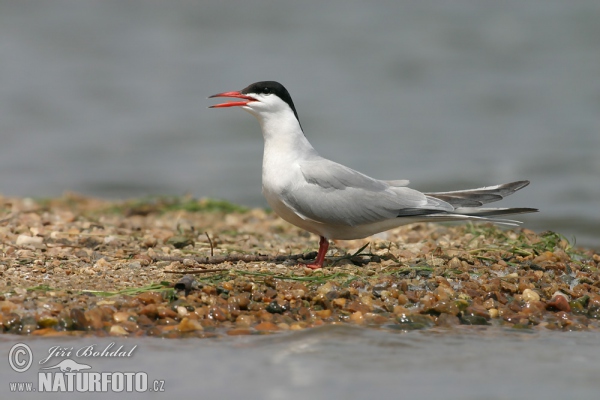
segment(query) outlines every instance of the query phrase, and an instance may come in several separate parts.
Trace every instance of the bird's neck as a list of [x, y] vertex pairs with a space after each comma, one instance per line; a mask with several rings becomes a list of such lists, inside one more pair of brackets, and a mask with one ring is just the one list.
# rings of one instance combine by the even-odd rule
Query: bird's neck
[[257, 117], [261, 126], [264, 139], [264, 144], [265, 156], [268, 154], [285, 154], [287, 158], [300, 158], [316, 154], [316, 152], [305, 136], [299, 122], [292, 113], [273, 113], [269, 115]]

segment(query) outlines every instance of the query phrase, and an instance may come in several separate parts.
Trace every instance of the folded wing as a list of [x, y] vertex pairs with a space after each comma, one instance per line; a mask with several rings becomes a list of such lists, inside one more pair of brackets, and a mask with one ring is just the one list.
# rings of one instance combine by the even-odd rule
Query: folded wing
[[454, 211], [454, 207], [443, 200], [432, 197], [412, 189], [402, 186], [407, 181], [383, 181], [377, 180], [337, 163], [319, 157], [315, 159], [301, 162], [300, 167], [303, 178], [286, 189], [281, 196], [284, 203], [302, 218], [329, 224], [353, 226], [368, 224], [399, 217], [422, 215]]

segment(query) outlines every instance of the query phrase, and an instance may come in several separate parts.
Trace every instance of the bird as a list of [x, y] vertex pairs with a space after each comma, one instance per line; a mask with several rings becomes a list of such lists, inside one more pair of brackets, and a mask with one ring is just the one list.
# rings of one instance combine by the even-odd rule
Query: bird
[[502, 215], [536, 212], [535, 208], [481, 208], [484, 204], [498, 201], [528, 185], [530, 181], [524, 180], [473, 189], [430, 193], [424, 193], [408, 187], [409, 180], [379, 180], [321, 156], [309, 142], [303, 131], [296, 108], [288, 91], [283, 85], [275, 81], [261, 81], [252, 84], [241, 90], [218, 93], [208, 98], [229, 98], [236, 99], [208, 107], [217, 108], [238, 107], [252, 114], [259, 122], [264, 140], [262, 168], [262, 192], [272, 210], [282, 219], [307, 231], [319, 236], [319, 248], [315, 261], [305, 265], [313, 270], [323, 267], [330, 240], [346, 240], [359, 239], [403, 225], [419, 222], [474, 220], [517, 226], [519, 221], [497, 218]]

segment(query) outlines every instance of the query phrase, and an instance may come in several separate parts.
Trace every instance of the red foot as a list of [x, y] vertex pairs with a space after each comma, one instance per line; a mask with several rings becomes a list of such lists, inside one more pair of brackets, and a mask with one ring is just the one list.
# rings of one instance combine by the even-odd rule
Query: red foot
[[321, 236], [320, 235], [319, 248], [317, 258], [316, 258], [314, 263], [304, 265], [308, 268], [313, 269], [318, 269], [322, 268], [324, 261], [326, 252], [327, 252], [329, 246], [329, 242], [325, 237]]
[[304, 266], [310, 269], [312, 269], [314, 270], [322, 268], [322, 265], [316, 264], [317, 263], [313, 263], [309, 264], [304, 264]]

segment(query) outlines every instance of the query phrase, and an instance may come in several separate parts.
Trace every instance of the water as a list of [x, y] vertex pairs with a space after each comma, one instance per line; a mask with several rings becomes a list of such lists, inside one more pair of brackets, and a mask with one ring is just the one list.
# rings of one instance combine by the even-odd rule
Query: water
[[122, 2], [61, 0], [53, 1], [0, 1], [0, 52], [3, 81], [0, 87], [0, 194], [43, 197], [70, 191], [111, 198], [185, 193], [226, 199], [251, 206], [267, 206], [260, 193], [261, 137], [257, 121], [240, 110], [208, 110], [210, 93], [240, 89], [257, 80], [272, 79], [284, 82], [294, 97], [306, 135], [322, 154], [379, 178], [412, 180], [414, 187], [423, 190], [446, 190], [523, 179], [532, 180], [531, 186], [504, 203], [510, 206], [539, 207], [543, 213], [523, 217], [530, 229], [559, 231], [583, 245], [599, 247], [600, 146], [600, 4], [595, 0], [475, 3], [468, 1], [377, 2], [343, 1], [281, 4], [266, 0], [245, 1], [234, 5], [216, 1]]
[[[600, 247], [600, 151], [600, 3], [596, 0], [542, 0], [494, 2], [451, 1], [385, 2], [336, 1], [280, 2], [257, 0], [234, 2], [169, 0], [95, 1], [89, 0], [17, 1], [0, 0], [0, 194], [15, 196], [55, 197], [68, 190], [108, 198], [187, 193], [229, 200], [251, 206], [266, 206], [259, 189], [262, 141], [257, 121], [240, 110], [209, 110], [211, 93], [240, 89], [257, 80], [279, 80], [292, 92], [307, 137], [323, 155], [382, 179], [411, 179], [416, 189], [435, 191], [529, 179], [532, 185], [502, 203], [508, 206], [540, 207], [541, 213], [522, 217], [529, 229], [558, 231], [582, 245]], [[127, 366], [167, 380], [170, 395], [195, 393], [204, 397], [232, 397], [243, 392], [246, 398], [367, 397], [423, 397], [442, 392], [449, 398], [548, 398], [591, 398], [598, 390], [597, 333], [496, 334], [434, 333], [391, 334], [386, 332], [334, 328], [271, 337], [180, 341], [140, 340], [140, 353]], [[52, 340], [27, 340], [41, 352]], [[1, 337], [3, 350], [13, 340]], [[2, 380], [18, 379], [2, 373]]]
[[[329, 326], [311, 330], [264, 337], [230, 337], [214, 340], [104, 339], [40, 339], [0, 337], [0, 346], [3, 361], [0, 365], [0, 393], [7, 393], [8, 382], [36, 381], [40, 367], [55, 365], [64, 358], [55, 358], [40, 366], [39, 361], [48, 356], [52, 346], [73, 347], [74, 352], [93, 343], [99, 351], [115, 341], [114, 349], [121, 345], [128, 350], [137, 343], [131, 358], [99, 358], [71, 357], [74, 361], [88, 365], [96, 372], [113, 372], [117, 371], [146, 372], [150, 380], [164, 380], [165, 393], [158, 394], [113, 393], [109, 398], [171, 398], [193, 394], [201, 398], [290, 399], [438, 398], [467, 400], [472, 399], [522, 399], [595, 398], [600, 387], [597, 377], [600, 363], [600, 350], [597, 345], [598, 333], [575, 332], [567, 333], [550, 332], [528, 333], [490, 329], [479, 330], [472, 328], [456, 331], [435, 330], [426, 332], [395, 333], [351, 327]], [[17, 340], [30, 345], [35, 359], [29, 371], [19, 374], [7, 367], [6, 356], [10, 348]], [[36, 399], [40, 393], [11, 395], [12, 399]], [[46, 399], [65, 398], [65, 394], [44, 394]]]

